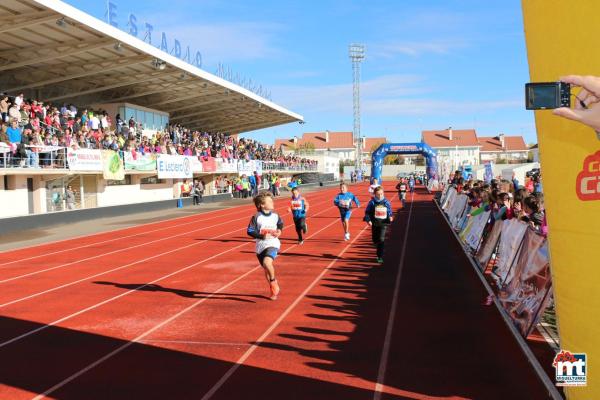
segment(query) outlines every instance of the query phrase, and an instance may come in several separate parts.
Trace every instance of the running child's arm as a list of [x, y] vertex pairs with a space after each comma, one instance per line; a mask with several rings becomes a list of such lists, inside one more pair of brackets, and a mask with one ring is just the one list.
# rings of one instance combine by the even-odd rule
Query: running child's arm
[[337, 196], [335, 197], [333, 202], [335, 206], [339, 207], [339, 195], [335, 195]]
[[304, 199], [303, 198], [305, 209], [305, 213], [309, 211], [309, 205], [310, 207], [308, 200]]
[[372, 219], [371, 215], [373, 212], [374, 207], [374, 203], [371, 199], [366, 207], [365, 212], [364, 221], [368, 223], [369, 225], [372, 223], [371, 220]]
[[280, 216], [278, 215], [277, 227], [277, 231], [275, 235], [272, 236], [278, 237], [281, 235], [282, 231], [282, 230], [284, 226], [283, 222]]
[[352, 200], [355, 203], [357, 208], [359, 208], [360, 207], [360, 203], [358, 199], [354, 194]]
[[393, 222], [394, 217], [393, 216], [393, 211], [390, 203], [387, 199], [385, 202], [385, 204], [387, 209], [388, 217], [391, 223], [392, 222]]
[[265, 239], [264, 235], [260, 234], [260, 232], [257, 225], [257, 219], [255, 214], [251, 219], [249, 224], [247, 228], [247, 234], [255, 239], [261, 239], [261, 240]]

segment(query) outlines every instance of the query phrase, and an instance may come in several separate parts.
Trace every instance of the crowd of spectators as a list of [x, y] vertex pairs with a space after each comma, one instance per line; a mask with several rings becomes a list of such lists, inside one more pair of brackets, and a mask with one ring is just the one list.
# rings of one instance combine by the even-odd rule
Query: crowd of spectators
[[473, 216], [484, 211], [491, 211], [491, 218], [495, 221], [515, 218], [530, 224], [536, 231], [547, 236], [547, 228], [540, 173], [525, 178], [524, 184], [520, 184], [513, 176], [513, 180], [492, 179], [490, 183], [473, 179], [465, 180], [460, 171], [456, 171], [449, 183], [453, 185], [459, 193], [463, 193], [468, 196], [470, 209], [469, 216]]
[[[221, 158], [225, 159], [260, 160], [281, 163], [286, 166], [315, 166], [317, 162], [292, 155], [284, 155], [281, 150], [249, 138], [239, 138], [224, 133], [194, 131], [180, 125], [169, 125], [160, 130], [149, 133], [144, 131], [142, 124], [137, 122], [132, 116], [122, 116], [118, 113], [113, 119], [106, 111], [86, 109], [79, 110], [73, 104], [63, 104], [60, 108], [34, 100], [26, 100], [22, 94], [12, 99], [7, 96], [0, 96], [1, 129], [0, 134], [0, 154], [14, 166], [30, 167], [39, 166], [38, 152], [48, 152], [44, 147], [51, 146], [76, 150], [81, 148], [136, 152], [144, 154], [150, 153]], [[63, 155], [51, 154], [43, 159], [42, 166], [64, 166], [64, 150]]]

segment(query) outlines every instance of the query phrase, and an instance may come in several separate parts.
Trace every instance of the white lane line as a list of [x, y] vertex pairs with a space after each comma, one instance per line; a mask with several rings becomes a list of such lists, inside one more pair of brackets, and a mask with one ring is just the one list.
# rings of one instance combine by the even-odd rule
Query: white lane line
[[243, 347], [247, 347], [252, 344], [246, 343], [224, 342], [197, 341], [175, 340], [144, 339], [143, 339], [138, 342], [151, 344], [154, 343], [177, 344], [195, 345], [218, 346], [226, 346]]
[[[92, 279], [136, 265], [159, 257], [185, 249], [205, 243], [205, 242], [229, 235], [243, 229], [242, 227], [237, 229], [233, 230], [217, 236], [184, 246], [172, 249], [168, 251], [156, 254], [152, 256], [123, 265], [92, 275], [52, 288], [23, 297], [0, 304], [0, 309], [19, 302], [24, 301], [49, 293]], [[218, 224], [213, 226], [202, 228], [203, 229], [209, 229], [213, 227], [222, 225], [224, 224]], [[317, 205], [325, 203], [320, 201]], [[231, 222], [235, 220], [230, 220], [227, 224]], [[236, 220], [245, 218], [245, 217], [236, 219]]]
[[[238, 212], [229, 213], [205, 219], [201, 218], [209, 214], [224, 211], [223, 209], [217, 209], [194, 215], [188, 215], [166, 220], [141, 224], [125, 228], [119, 228], [92, 234], [76, 236], [71, 238], [59, 240], [32, 246], [26, 246], [22, 248], [8, 250], [4, 252], [0, 252], [0, 255], [12, 252], [21, 251], [30, 247], [37, 247], [46, 246], [67, 241], [71, 242], [78, 239], [103, 235], [114, 232], [129, 230], [149, 225], [165, 223], [168, 223], [182, 219], [194, 219], [191, 221], [171, 226], [164, 227], [129, 235], [88, 244], [43, 254], [15, 260], [8, 262], [0, 263], [0, 266], [8, 265], [20, 262], [52, 255], [111, 242], [132, 237], [164, 230], [172, 228], [177, 228], [196, 223], [202, 223], [210, 220], [227, 217], [238, 214]], [[231, 208], [246, 207], [252, 204], [237, 206]], [[276, 200], [284, 201], [284, 197]]]
[[[225, 222], [206, 227], [196, 229], [189, 231], [183, 232], [179, 234], [170, 236], [167, 238], [160, 238], [124, 248], [115, 250], [114, 251], [102, 253], [97, 255], [58, 265], [59, 266], [50, 267], [45, 269], [39, 270], [5, 279], [0, 280], [0, 284], [10, 282], [32, 276], [42, 273], [59, 269], [72, 265], [117, 253], [145, 246], [152, 243], [159, 242], [178, 237], [187, 235], [191, 233], [201, 231], [223, 225], [227, 225], [234, 221], [245, 219], [246, 216], [229, 220]], [[318, 203], [318, 204], [322, 204], [326, 201]], [[233, 213], [238, 215], [239, 213]]]
[[74, 241], [79, 239], [97, 236], [119, 231], [134, 229], [148, 225], [157, 224], [174, 221], [185, 218], [194, 218], [193, 221], [142, 232], [110, 239], [70, 248], [55, 251], [25, 258], [21, 258], [12, 261], [0, 263], [0, 266], [8, 265], [20, 262], [62, 253], [69, 251], [76, 250], [101, 244], [113, 242], [119, 240], [164, 230], [172, 228], [176, 228], [196, 223], [200, 223], [219, 218], [225, 217], [231, 215], [235, 215], [236, 213], [221, 215], [205, 219], [200, 218], [207, 214], [224, 210], [220, 209], [218, 210], [213, 210], [197, 215], [189, 215], [161, 221], [157, 222], [151, 222], [137, 225], [125, 228], [119, 228], [94, 234], [77, 236], [67, 239], [25, 247], [18, 249], [13, 249], [2, 252], [0, 254], [14, 252], [23, 250], [29, 247], [37, 247], [46, 246], [67, 241]]
[[[241, 275], [211, 294], [201, 299], [170, 317], [132, 340], [126, 343], [99, 359], [70, 376], [34, 398], [36, 400], [46, 397], [53, 392], [59, 389], [83, 374], [117, 354], [121, 352], [133, 344], [140, 342], [149, 335], [201, 304], [230, 287], [252, 273], [262, 268], [261, 266], [257, 266]], [[314, 233], [305, 240], [309, 240], [316, 235], [334, 224], [338, 224], [340, 222], [336, 219], [324, 227]], [[299, 246], [296, 244], [287, 248], [282, 254]], [[334, 207], [330, 207], [315, 215], [323, 213]], [[254, 242], [249, 242], [237, 247], [249, 244]], [[42, 327], [35, 330], [38, 331], [46, 327]], [[0, 344], [1, 348], [5, 344]], [[234, 247], [228, 251], [235, 249]]]
[[394, 288], [392, 303], [388, 319], [384, 343], [378, 371], [377, 381], [375, 386], [373, 400], [380, 400], [384, 388], [384, 384], [392, 338], [393, 329], [397, 307], [397, 303], [401, 279], [401, 275], [404, 264], [406, 252], [406, 248], [414, 201], [414, 192], [411, 192], [411, 201], [407, 220], [399, 265]]
[[365, 225], [361, 230], [357, 236], [347, 245], [344, 248], [330, 263], [309, 285], [279, 317], [253, 344], [220, 379], [202, 398], [202, 400], [207, 400], [211, 398], [235, 372], [251, 355], [271, 333], [281, 323], [306, 295], [321, 279], [362, 234], [367, 228]]
[[[49, 323], [15, 337], [4, 342], [0, 343], [0, 348], [1, 348], [27, 337], [63, 322], [104, 305], [135, 292], [145, 287], [156, 283], [197, 266], [213, 259], [254, 242], [249, 240], [249, 241], [236, 246], [217, 254], [196, 262], [149, 282], [98, 303]], [[334, 221], [314, 234], [310, 237], [312, 237], [337, 221]], [[318, 213], [313, 215], [315, 216], [324, 213], [333, 207], [329, 207]], [[297, 246], [298, 245], [293, 245], [283, 252], [284, 253]], [[289, 225], [283, 229], [291, 228], [294, 225]]]

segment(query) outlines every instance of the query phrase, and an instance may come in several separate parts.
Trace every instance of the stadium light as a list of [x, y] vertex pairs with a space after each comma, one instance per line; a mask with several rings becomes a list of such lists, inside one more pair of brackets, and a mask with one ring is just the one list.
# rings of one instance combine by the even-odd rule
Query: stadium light
[[115, 42], [114, 49], [117, 51], [121, 51], [123, 47], [122, 43], [121, 42], [117, 42], [116, 44]]
[[59, 18], [56, 22], [57, 25], [62, 28], [65, 28], [67, 24], [66, 23], [65, 17]]

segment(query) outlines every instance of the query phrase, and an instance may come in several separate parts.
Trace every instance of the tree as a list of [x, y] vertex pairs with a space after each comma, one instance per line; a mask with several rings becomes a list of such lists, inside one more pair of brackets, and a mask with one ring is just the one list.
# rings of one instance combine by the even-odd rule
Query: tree
[[399, 155], [389, 155], [384, 158], [383, 164], [386, 165], [403, 165], [405, 160], [403, 156]]
[[372, 145], [370, 149], [370, 153], [374, 153], [381, 145], [385, 143], [386, 142], [380, 141], [382, 142], [378, 142]]

